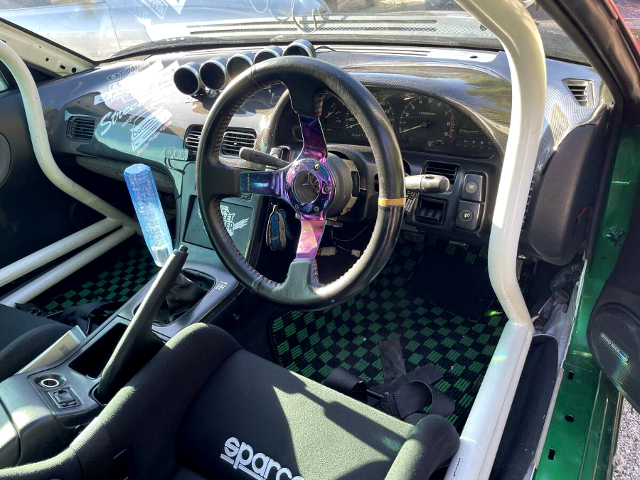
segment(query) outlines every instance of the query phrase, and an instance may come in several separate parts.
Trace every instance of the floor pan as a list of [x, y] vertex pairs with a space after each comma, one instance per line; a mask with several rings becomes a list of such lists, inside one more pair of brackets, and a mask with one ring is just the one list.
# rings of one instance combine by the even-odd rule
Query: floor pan
[[434, 363], [444, 376], [434, 387], [456, 400], [456, 410], [448, 419], [461, 431], [506, 321], [497, 301], [493, 301], [484, 314], [472, 319], [445, 310], [423, 298], [415, 284], [421, 279], [413, 278], [422, 259], [432, 257], [436, 251], [451, 258], [451, 265], [459, 265], [460, 258], [467, 259], [466, 270], [460, 272], [460, 302], [473, 302], [465, 294], [464, 281], [488, 281], [486, 262], [486, 248], [450, 244], [446, 241], [430, 238], [421, 244], [400, 239], [389, 263], [375, 281], [355, 298], [329, 310], [313, 312], [289, 311], [272, 319], [270, 329], [273, 352], [277, 362], [282, 366], [321, 383], [333, 369], [340, 366], [356, 374], [370, 385], [383, 382], [383, 378], [378, 346], [378, 341], [399, 338], [403, 347], [407, 372], [430, 362]]
[[83, 305], [90, 302], [123, 302], [129, 299], [147, 283], [159, 269], [155, 264], [142, 238], [136, 237], [120, 247], [109, 252], [34, 299], [34, 303], [49, 315], [57, 314], [68, 307]]

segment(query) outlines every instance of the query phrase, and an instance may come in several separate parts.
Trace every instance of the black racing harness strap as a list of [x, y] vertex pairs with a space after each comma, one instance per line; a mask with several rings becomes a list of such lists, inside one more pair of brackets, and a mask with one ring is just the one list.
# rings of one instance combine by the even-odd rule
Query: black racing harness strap
[[395, 339], [391, 340], [384, 340], [379, 342], [379, 346], [380, 356], [383, 370], [384, 382], [385, 384], [407, 373], [403, 357], [402, 347], [399, 339]]
[[358, 377], [345, 369], [341, 367], [337, 367], [328, 375], [323, 384], [328, 387], [362, 402], [367, 403], [367, 392], [366, 383]]
[[404, 385], [411, 382], [421, 382], [428, 385], [432, 385], [441, 379], [443, 375], [432, 362], [428, 364], [421, 366], [410, 372], [400, 376], [389, 382], [385, 381], [383, 384], [372, 387], [371, 390], [379, 393], [390, 392], [394, 392], [401, 388]]
[[424, 416], [423, 409], [430, 407], [429, 414], [438, 415], [445, 417], [451, 415], [455, 410], [455, 402], [446, 395], [438, 391], [430, 385], [441, 379], [442, 375], [433, 363], [429, 363], [406, 374], [402, 351], [402, 347], [399, 340], [379, 341], [382, 366], [385, 382], [368, 389], [364, 381], [352, 373], [341, 367], [335, 368], [324, 381], [324, 385], [351, 397], [368, 404], [390, 415], [412, 423], [419, 421]]
[[455, 402], [446, 395], [436, 390], [431, 386], [419, 381], [414, 381], [406, 383], [395, 392], [387, 394], [377, 403], [373, 406], [378, 409], [390, 415], [406, 420], [410, 415], [421, 412], [427, 407], [431, 407], [429, 414], [446, 417], [452, 414], [455, 410]]
[[109, 316], [123, 304], [123, 302], [92, 302], [79, 306], [74, 306], [65, 308], [57, 320], [62, 323], [72, 325], [76, 325], [80, 327], [86, 335], [90, 334], [92, 329], [98, 326]]
[[45, 312], [33, 303], [27, 303], [23, 304], [17, 303], [15, 305], [16, 309], [38, 316], [47, 317], [47, 316], [46, 312]]

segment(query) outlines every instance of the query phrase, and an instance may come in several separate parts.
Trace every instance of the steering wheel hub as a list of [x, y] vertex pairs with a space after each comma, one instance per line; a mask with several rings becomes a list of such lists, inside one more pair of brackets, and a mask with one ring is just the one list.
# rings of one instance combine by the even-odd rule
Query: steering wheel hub
[[335, 195], [335, 180], [332, 173], [326, 165], [310, 158], [304, 158], [293, 163], [288, 170], [285, 179], [285, 196], [296, 211], [307, 214], [317, 214], [326, 211], [330, 205]]
[[318, 197], [320, 192], [319, 187], [319, 180], [313, 173], [304, 171], [306, 172], [301, 172], [294, 176], [293, 180], [292, 189], [295, 197], [301, 202], [306, 204], [314, 202]]

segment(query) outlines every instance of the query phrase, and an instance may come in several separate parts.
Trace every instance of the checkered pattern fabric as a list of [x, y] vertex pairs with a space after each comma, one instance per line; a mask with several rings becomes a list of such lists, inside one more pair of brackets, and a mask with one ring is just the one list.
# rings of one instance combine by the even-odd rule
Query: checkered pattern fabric
[[[384, 382], [378, 346], [378, 341], [399, 338], [403, 347], [407, 372], [431, 362], [435, 364], [444, 377], [433, 386], [456, 401], [456, 410], [449, 418], [461, 431], [505, 323], [505, 319], [496, 302], [497, 309], [489, 311], [479, 319], [469, 320], [443, 310], [410, 292], [406, 285], [411, 281], [412, 272], [427, 248], [440, 248], [444, 255], [463, 256], [468, 263], [486, 262], [487, 252], [486, 248], [455, 245], [435, 238], [429, 238], [421, 243], [400, 240], [391, 260], [376, 280], [355, 298], [329, 310], [317, 312], [290, 311], [272, 320], [271, 331], [274, 350], [278, 364], [321, 383], [333, 369], [340, 366], [357, 375], [371, 385]], [[474, 301], [461, 295], [461, 301]]]
[[47, 302], [42, 309], [48, 313], [58, 312], [72, 306], [80, 306], [90, 302], [123, 302], [129, 299], [147, 283], [159, 269], [155, 264], [142, 239], [140, 239], [128, 252], [120, 257], [112, 267], [101, 272], [96, 277], [86, 281], [78, 287], [57, 295], [53, 298], [41, 302]]

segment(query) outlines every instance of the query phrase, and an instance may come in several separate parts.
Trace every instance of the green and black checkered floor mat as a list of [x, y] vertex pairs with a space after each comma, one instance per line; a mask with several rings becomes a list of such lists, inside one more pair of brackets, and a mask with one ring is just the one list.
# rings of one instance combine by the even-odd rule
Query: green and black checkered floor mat
[[90, 302], [123, 302], [129, 299], [147, 283], [159, 269], [155, 264], [142, 238], [135, 238], [127, 245], [125, 250], [110, 252], [96, 260], [95, 263], [77, 272], [60, 285], [44, 293], [35, 299], [34, 303], [47, 313], [52, 314], [63, 310], [68, 307], [83, 305]]
[[[383, 377], [378, 345], [378, 341], [400, 338], [403, 348], [407, 372], [432, 361], [444, 376], [434, 387], [456, 400], [456, 410], [448, 419], [461, 431], [505, 323], [504, 317], [497, 302], [492, 303], [497, 309], [490, 309], [477, 319], [468, 319], [445, 310], [421, 297], [415, 283], [421, 280], [413, 277], [421, 260], [433, 255], [435, 249], [458, 260], [462, 257], [468, 264], [469, 270], [462, 276], [476, 275], [478, 281], [488, 281], [486, 270], [487, 248], [454, 245], [442, 240], [430, 238], [423, 243], [399, 241], [392, 258], [378, 278], [355, 298], [330, 310], [315, 312], [290, 311], [273, 319], [270, 328], [275, 358], [281, 366], [317, 381], [322, 382], [333, 369], [340, 366], [359, 376], [369, 384], [382, 383]], [[466, 297], [463, 284], [459, 285], [461, 302], [472, 302], [473, 298]]]

